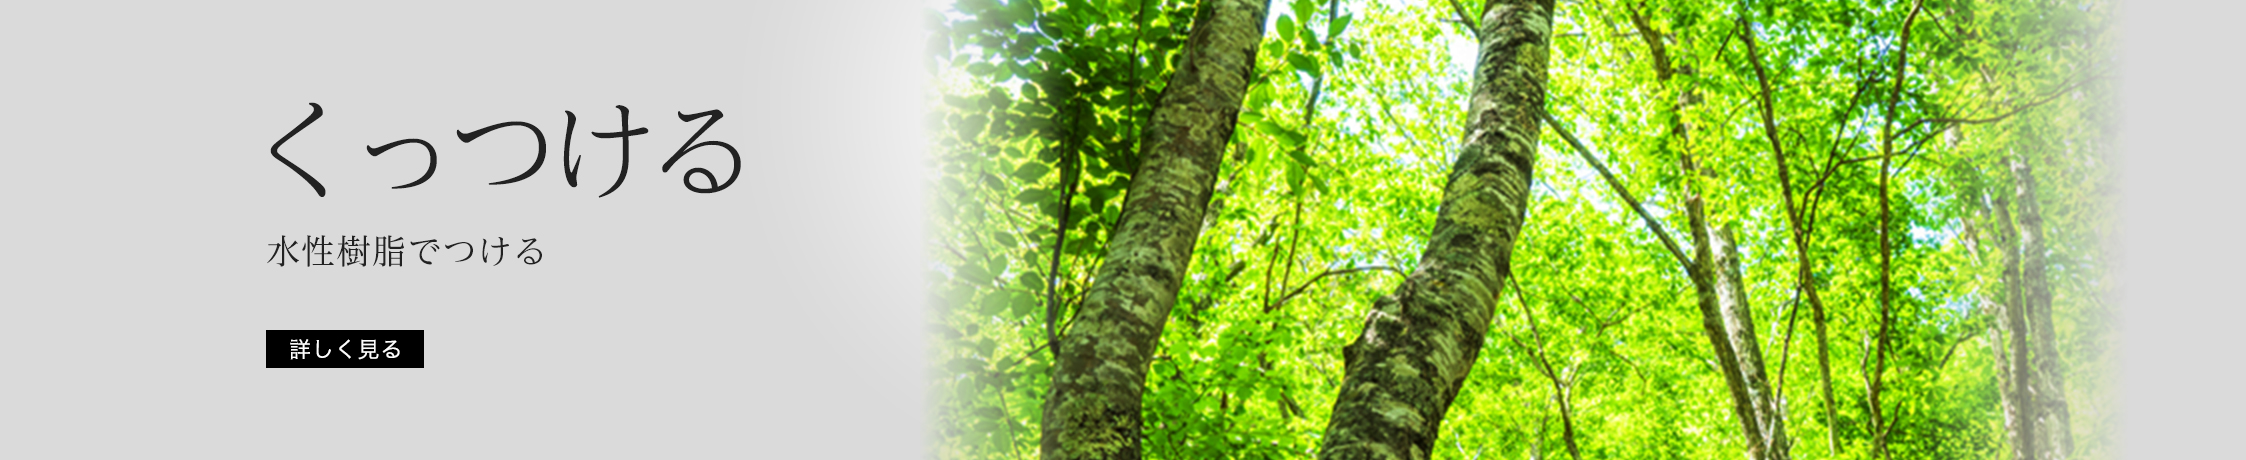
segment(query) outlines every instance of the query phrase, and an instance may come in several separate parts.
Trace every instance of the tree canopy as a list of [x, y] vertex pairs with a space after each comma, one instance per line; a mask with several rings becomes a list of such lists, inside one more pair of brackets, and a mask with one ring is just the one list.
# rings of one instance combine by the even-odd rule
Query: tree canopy
[[[2110, 457], [2114, 406], [2107, 393], [2113, 358], [2103, 240], [2110, 231], [2111, 0], [1561, 1], [1551, 11], [1543, 130], [1523, 224], [1481, 353], [1442, 421], [1432, 458], [1735, 458], [1748, 449], [1686, 266], [1703, 239], [1727, 240], [1792, 456], [1804, 458], [2018, 458], [2011, 385], [2031, 383], [2059, 421], [2036, 439], [2065, 443], [2064, 457]], [[1362, 333], [1369, 309], [1419, 267], [1449, 170], [1461, 147], [1483, 1], [1272, 0], [1254, 68], [1183, 283], [1146, 375], [1140, 430], [1145, 458], [1298, 458], [1316, 455], [1344, 376], [1343, 349]], [[1103, 261], [1143, 153], [1141, 139], [1206, 5], [1186, 0], [957, 0], [928, 11], [933, 224], [929, 240], [935, 458], [1037, 458], [1057, 339], [1067, 335]]]

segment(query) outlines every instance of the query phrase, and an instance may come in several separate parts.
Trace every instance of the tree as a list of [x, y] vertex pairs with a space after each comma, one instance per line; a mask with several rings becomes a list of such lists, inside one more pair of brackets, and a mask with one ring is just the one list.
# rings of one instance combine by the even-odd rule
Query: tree
[[1140, 457], [1140, 404], [1148, 362], [1177, 296], [1214, 187], [1219, 167], [1255, 65], [1255, 54], [1268, 4], [1242, 0], [1215, 0], [1203, 8], [1181, 57], [1181, 64], [1155, 110], [1141, 146], [1146, 149], [1123, 206], [1123, 214], [1109, 243], [1110, 255], [1098, 270], [1075, 324], [1057, 343], [1058, 364], [1045, 405], [1042, 450], [1046, 459], [1135, 459]]
[[1441, 422], [1479, 354], [1501, 289], [1512, 268], [1512, 246], [1524, 219], [1543, 106], [1552, 1], [1519, 0], [1487, 2], [1478, 23], [1479, 52], [1463, 144], [1446, 180], [1438, 216], [1419, 265], [1391, 295], [1381, 298], [1366, 318], [1362, 334], [1344, 350], [1347, 372], [1318, 456], [1323, 459], [1420, 459], [1431, 455]]
[[[1122, 236], [1155, 174], [1157, 116], [1183, 88], [1201, 18], [1225, 3], [1208, 0], [1083, 1], [958, 0], [931, 13], [934, 220], [930, 275], [937, 411], [932, 455], [941, 458], [1026, 458], [1045, 455], [1048, 437], [1097, 432], [1145, 458], [1341, 458], [1378, 451], [1428, 458], [2098, 458], [2110, 455], [2112, 334], [2102, 300], [2109, 187], [2110, 1], [1577, 0], [1549, 4], [1538, 102], [1483, 118], [1489, 18], [1511, 9], [1486, 2], [1289, 0], [1268, 5], [1237, 100], [1237, 119], [1205, 118], [1190, 128], [1230, 134], [1203, 180], [1206, 208], [1168, 228], [1198, 232], [1162, 256], [1173, 284], [1137, 283], [1146, 300], [1129, 352], [1069, 361], [1066, 340], [1093, 336], [1103, 285], [1151, 276], [1105, 273], [1147, 253]], [[1137, 406], [1113, 411], [1109, 431], [1049, 429], [1068, 422], [1049, 414], [1069, 367], [1096, 363], [1140, 373], [1139, 387], [1105, 395]], [[1481, 180], [1492, 142], [1460, 130], [1506, 122], [1524, 165]], [[1512, 184], [1519, 190], [1484, 208], [1462, 204], [1461, 185]], [[1470, 227], [1459, 213], [1518, 212], [1506, 227]], [[1416, 381], [1378, 373], [1392, 360], [1423, 371]]]

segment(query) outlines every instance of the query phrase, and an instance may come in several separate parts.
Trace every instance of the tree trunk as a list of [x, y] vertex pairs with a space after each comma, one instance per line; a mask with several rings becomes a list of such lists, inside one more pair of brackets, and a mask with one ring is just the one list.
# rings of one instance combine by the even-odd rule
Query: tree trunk
[[[1757, 46], [1749, 10], [1743, 9], [1741, 36], [1758, 82], [1760, 112], [1765, 134], [1770, 142], [1781, 192], [1782, 210], [1786, 213], [1797, 262], [1796, 286], [1812, 308], [1814, 328], [1829, 454], [1838, 455], [1837, 439], [1839, 431], [1831, 382], [1827, 322], [1824, 306], [1818, 292], [1812, 264], [1810, 240], [1812, 236], [1816, 213], [1806, 195], [1797, 207], [1787, 164], [1787, 158], [1773, 113], [1772, 92]], [[1783, 368], [1779, 382], [1783, 383]]]
[[2029, 340], [2033, 376], [2030, 391], [2034, 392], [2037, 406], [2034, 423], [2041, 437], [2035, 445], [2039, 450], [2034, 457], [2040, 459], [2063, 460], [2069, 458], [2072, 447], [2069, 413], [2065, 396], [2065, 377], [2052, 320], [2051, 303], [2052, 297], [2048, 283], [2046, 252], [2041, 215], [2037, 203], [2033, 170], [2024, 158], [2014, 158], [2010, 168], [2015, 177], [2020, 234], [2020, 285]]
[[1728, 226], [1723, 230], [1709, 234], [1715, 260], [1711, 271], [1716, 279], [1716, 306], [1723, 320], [1723, 333], [1732, 353], [1731, 360], [1739, 377], [1734, 387], [1735, 403], [1743, 417], [1754, 422], [1746, 425], [1751, 459], [1790, 459], [1790, 441], [1785, 433], [1780, 407], [1770, 389], [1753, 322], [1751, 305], [1746, 294], [1735, 241], [1736, 226]]
[[2000, 410], [2003, 417], [2006, 439], [2012, 441], [2011, 449], [2007, 458], [2016, 459], [2026, 459], [2022, 446], [2017, 440], [2021, 439], [2025, 424], [2020, 421], [2021, 412], [2015, 398], [2019, 396], [2013, 391], [2012, 364], [2009, 359], [2011, 347], [2007, 347], [2008, 333], [2011, 329], [2008, 322], [2010, 309], [2001, 302], [1985, 301], [1983, 305], [1995, 314], [1995, 326], [1990, 328], [1992, 356], [1996, 356], [1997, 379], [2000, 401]]
[[1994, 209], [1999, 229], [1998, 236], [2004, 267], [2001, 279], [2005, 298], [1997, 305], [2002, 312], [1998, 336], [2003, 339], [1998, 346], [2003, 387], [2001, 391], [2006, 430], [2011, 443], [2011, 460], [2027, 460], [2036, 458], [2037, 431], [2035, 394], [2030, 391], [2032, 378], [2029, 373], [2026, 317], [2020, 279], [2021, 267], [2017, 231], [2008, 208], [2010, 199], [2005, 194], [1997, 193], [1994, 198]]
[[1831, 381], [1827, 319], [1824, 306], [1816, 288], [1814, 275], [1810, 268], [1807, 235], [1797, 236], [1797, 255], [1799, 264], [1798, 283], [1812, 309], [1812, 317], [1817, 349], [1821, 394], [1828, 437], [1828, 450], [1830, 455], [1838, 455], [1837, 439], [1840, 428]]
[[[1780, 408], [1770, 390], [1753, 327], [1752, 315], [1731, 236], [1711, 229], [1696, 184], [1703, 170], [1688, 150], [1676, 152], [1684, 175], [1682, 189], [1686, 198], [1685, 206], [1694, 243], [1692, 260], [1681, 260], [1694, 284], [1705, 332], [1717, 356], [1719, 372], [1723, 374], [1752, 460], [1790, 459], [1790, 442], [1785, 433]], [[1631, 20], [1652, 54], [1657, 80], [1670, 85], [1673, 74], [1690, 72], [1690, 68], [1673, 67], [1661, 37], [1642, 13], [1633, 9]], [[1682, 121], [1682, 108], [1698, 99], [1688, 88], [1668, 105], [1672, 140], [1665, 145], [1684, 145], [1691, 127]]]
[[1368, 314], [1362, 334], [1344, 350], [1346, 371], [1319, 454], [1320, 459], [1426, 459], [1431, 455], [1445, 412], [1458, 393], [1484, 341], [1500, 286], [1510, 273], [1511, 250], [1524, 218], [1540, 129], [1538, 117], [1544, 106], [1552, 0], [1498, 0], [1487, 3], [1479, 23], [1479, 52], [1462, 148], [1448, 175], [1436, 222], [1416, 270], [1390, 295], [1379, 299]]
[[[1692, 276], [1702, 316], [1704, 331], [1713, 347], [1720, 372], [1724, 375], [1748, 450], [1748, 458], [1753, 460], [1790, 459], [1790, 444], [1769, 389], [1753, 328], [1752, 315], [1737, 265], [1736, 250], [1727, 231], [1713, 231], [1706, 221], [1697, 197], [1688, 191], [1688, 212], [1695, 237], [1695, 269]], [[1685, 161], [1690, 164], [1689, 154]]]
[[1165, 90], [1143, 137], [1144, 158], [1134, 176], [1106, 257], [1068, 334], [1061, 339], [1058, 363], [1044, 408], [1041, 450], [1045, 459], [1138, 459], [1141, 453], [1141, 399], [1149, 362], [1178, 293], [1203, 222], [1222, 157], [1252, 75], [1269, 3], [1244, 0], [1214, 0], [1205, 3], [1185, 47], [1185, 56]]

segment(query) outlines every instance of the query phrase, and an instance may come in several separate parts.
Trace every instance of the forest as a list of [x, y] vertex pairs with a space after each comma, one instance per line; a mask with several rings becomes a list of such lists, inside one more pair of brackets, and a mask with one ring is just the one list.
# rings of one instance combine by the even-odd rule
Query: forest
[[930, 231], [926, 238], [932, 416], [928, 456], [943, 459], [2069, 459], [2113, 457], [2115, 342], [2107, 244], [2114, 225], [2112, 0], [957, 0], [930, 4], [925, 15]]

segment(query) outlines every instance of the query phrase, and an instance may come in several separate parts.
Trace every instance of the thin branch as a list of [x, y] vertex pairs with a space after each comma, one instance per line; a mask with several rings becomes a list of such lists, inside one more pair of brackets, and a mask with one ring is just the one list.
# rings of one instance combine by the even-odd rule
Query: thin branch
[[1758, 50], [1751, 18], [1743, 16], [1740, 20], [1742, 31], [1739, 35], [1744, 43], [1752, 69], [1759, 87], [1758, 99], [1763, 130], [1778, 164], [1777, 174], [1780, 180], [1785, 211], [1790, 221], [1794, 223], [1798, 239], [1800, 216], [1798, 209], [1794, 205], [1785, 153], [1778, 128], [1774, 120], [1774, 108], [1771, 86]]
[[[1968, 317], [1962, 320], [1961, 323], [1978, 324], [1983, 327], [1974, 328], [1971, 332], [1962, 332], [1956, 339], [1949, 341], [1942, 358], [1937, 365], [1930, 369], [1921, 369], [1919, 374], [1924, 376], [1929, 381], [1939, 382], [1943, 371], [1954, 356], [1956, 349], [1965, 342], [1979, 336], [1981, 332], [1994, 324], [1993, 320], [1986, 323], [1977, 323], [1973, 322], [1981, 313], [1981, 309], [1976, 309], [1968, 313]], [[1898, 424], [1903, 415], [1903, 411], [1898, 410], [1891, 414], [1885, 423], [1882, 435], [1892, 431]], [[1913, 414], [1922, 413], [1914, 410]]]
[[959, 259], [961, 264], [968, 263], [969, 258], [962, 250], [956, 247], [956, 244], [948, 244], [951, 242], [946, 242], [947, 244], [940, 245], [941, 248], [947, 250], [952, 255]]
[[[1289, 238], [1286, 258], [1278, 286], [1283, 286], [1291, 281], [1292, 270], [1297, 260], [1296, 255], [1301, 245], [1303, 202], [1306, 190], [1293, 190], [1293, 230]], [[1312, 91], [1305, 105], [1300, 129], [1307, 134], [1317, 114], [1317, 106], [1327, 77], [1322, 73], [1314, 75]], [[1276, 302], [1267, 301], [1266, 312], [1273, 310], [1287, 299], [1301, 292], [1299, 287], [1295, 292], [1286, 295]], [[1338, 0], [1329, 0], [1328, 21], [1334, 21], [1338, 16]], [[1298, 148], [1304, 157], [1308, 157], [1310, 148], [1316, 142], [1308, 142]], [[1330, 46], [1336, 37], [1329, 35], [1320, 43], [1324, 46]], [[1303, 168], [1308, 169], [1315, 165], [1305, 164]]]
[[[1290, 282], [1293, 267], [1297, 259], [1296, 254], [1301, 244], [1300, 236], [1302, 227], [1303, 190], [1296, 190], [1293, 199], [1293, 223], [1287, 246], [1287, 254], [1285, 258], [1285, 265], [1280, 269], [1281, 277], [1278, 283], [1272, 286], [1282, 287]], [[1276, 306], [1267, 298], [1267, 311]], [[1265, 281], [1269, 281], [1268, 271]]]
[[1471, 18], [1464, 7], [1456, 0], [1449, 0], [1449, 3], [1457, 17], [1460, 24], [1468, 28], [1469, 34], [1474, 37], [1479, 41], [1481, 37], [1480, 29], [1476, 21]]
[[[1034, 219], [1022, 213], [1013, 206], [1001, 205], [996, 207], [1002, 212], [998, 214], [1015, 218], [1004, 223], [1012, 224], [1014, 232], [1008, 234], [1025, 235], [1034, 233], [1027, 229], [1023, 228], [1027, 221]], [[979, 189], [990, 192], [991, 200], [1002, 203], [1007, 202], [1007, 198], [994, 188], [979, 187]], [[1028, 265], [1030, 271], [1039, 278], [1046, 278], [1049, 272], [1040, 271], [1035, 265]], [[997, 177], [986, 172], [984, 176]]]
[[[1081, 171], [1076, 168], [1078, 153], [1072, 150], [1065, 158], [1058, 173], [1068, 175], [1063, 178], [1064, 188], [1059, 204], [1060, 209], [1055, 232], [1056, 243], [1053, 248], [1050, 264], [1045, 281], [1047, 285], [1047, 304], [1045, 321], [1047, 341], [1054, 358], [1058, 362], [1058, 333], [1055, 327], [1061, 308], [1058, 299], [1059, 272], [1065, 250], [1070, 223], [1071, 206]], [[1073, 146], [1074, 142], [1066, 143]]]
[[1283, 306], [1292, 299], [1302, 294], [1309, 288], [1328, 276], [1335, 276], [1375, 270], [1386, 271], [1406, 276], [1406, 273], [1397, 268], [1386, 266], [1363, 266], [1344, 269], [1329, 270], [1319, 274], [1264, 307], [1264, 312], [1268, 313], [1274, 311]]
[[1689, 276], [1694, 272], [1694, 266], [1669, 234], [1660, 224], [1623, 185], [1605, 165], [1597, 160], [1595, 156], [1574, 136], [1560, 124], [1552, 119], [1548, 113], [1538, 110], [1538, 116], [1567, 142], [1585, 161], [1589, 162], [1614, 191], [1641, 217], [1670, 253], [1685, 269]]
[[[1855, 73], [1864, 75], [1863, 79], [1857, 83], [1857, 89], [1842, 114], [1834, 120], [1834, 132], [1830, 137], [1824, 171], [1804, 192], [1803, 219], [1802, 227], [1805, 234], [1814, 234], [1817, 224], [1817, 209], [1826, 195], [1824, 187], [1829, 179], [1838, 171], [1841, 164], [1838, 160], [1846, 131], [1848, 118], [1846, 114], [1854, 113], [1863, 96], [1875, 88], [1880, 78], [1862, 71], [1863, 61], [1858, 61], [1859, 67], [1853, 69]], [[1821, 311], [1821, 302], [1812, 297], [1813, 304]]]
[[1883, 458], [1892, 458], [1885, 445], [1889, 425], [1884, 424], [1880, 400], [1893, 321], [1892, 304], [1892, 225], [1890, 187], [1892, 173], [1890, 166], [1896, 134], [1893, 130], [1896, 118], [1895, 106], [1900, 98], [1907, 68], [1911, 29], [1923, 6], [1923, 1], [1914, 1], [1913, 6], [1902, 25], [1893, 75], [1892, 89], [1885, 108], [1885, 119], [1882, 123], [1882, 156], [1879, 185], [1880, 197], [1879, 234], [1880, 288], [1878, 299], [1880, 315], [1875, 365], [1871, 375], [1868, 396], [1873, 429], [1873, 452]]
[[[1520, 288], [1516, 277], [1510, 277], [1506, 280], [1512, 285], [1516, 300], [1529, 324], [1533, 339], [1538, 344], [1536, 348], [1521, 347], [1530, 351], [1541, 371], [1551, 382], [1555, 392], [1554, 397], [1560, 407], [1563, 423], [1563, 440], [1573, 460], [1582, 460], [1575, 440], [1570, 407], [1568, 401], [1568, 390], [1572, 383], [1572, 378], [1563, 381], [1558, 372], [1554, 371], [1542, 347], [1545, 342], [1541, 335], [1532, 310], [1525, 301], [1525, 291]], [[1508, 334], [1508, 338], [1517, 346], [1522, 346], [1517, 339]]]
[[[1957, 118], [1932, 118], [1918, 120], [1896, 135], [1900, 136], [1910, 133], [1922, 125], [1932, 124], [1937, 127], [1932, 131], [1924, 134], [1896, 154], [1907, 154], [1906, 163], [1919, 157], [1921, 152], [1920, 147], [1927, 142], [1939, 136], [1945, 129], [1962, 125], [1990, 123], [2004, 120], [2027, 109], [2053, 101], [2057, 96], [2065, 94], [2090, 81], [2101, 78], [2093, 74], [2080, 79], [2036, 101], [2015, 107], [2007, 112], [1993, 116], [1975, 119]], [[1941, 164], [1942, 162], [1929, 158], [1928, 160]]]
[[[1790, 361], [1790, 348], [1799, 309], [1798, 300], [1805, 294], [1810, 298], [1815, 315], [1814, 321], [1819, 333], [1820, 379], [1823, 391], [1824, 413], [1828, 423], [1836, 417], [1835, 403], [1831, 397], [1831, 384], [1827, 344], [1824, 339], [1825, 318], [1821, 302], [1817, 300], [1809, 244], [1809, 226], [1805, 224], [1805, 214], [1811, 212], [1805, 207], [1796, 207], [1786, 156], [1773, 115], [1775, 109], [1771, 95], [1772, 91], [1756, 43], [1750, 8], [1743, 8], [1740, 27], [1742, 31], [1741, 35], [1760, 89], [1761, 119], [1777, 165], [1777, 173], [1781, 186], [1782, 204], [1788, 218], [1797, 259], [1797, 304], [1788, 311], [1787, 326], [1783, 341], [1776, 393], [1782, 401], [1785, 393], [1784, 383]], [[1827, 438], [1829, 451], [1837, 451], [1837, 434], [1829, 429]], [[1851, 105], [1863, 92], [1861, 86], [1856, 96], [1852, 96]], [[1806, 197], [1803, 204], [1808, 205]]]
[[1789, 302], [1785, 309], [1786, 332], [1782, 337], [1780, 369], [1777, 373], [1774, 386], [1778, 399], [1783, 400], [1785, 392], [1784, 384], [1786, 374], [1789, 369], [1791, 341], [1795, 331], [1795, 326], [1799, 317], [1798, 312], [1800, 308], [1800, 292], [1797, 288], [1795, 300]]
[[1672, 76], [1673, 70], [1670, 59], [1662, 42], [1662, 36], [1655, 31], [1652, 26], [1635, 7], [1625, 1], [1624, 5], [1628, 11], [1633, 27], [1638, 31], [1638, 35], [1648, 46], [1652, 59], [1652, 63], [1658, 80], [1666, 81]]
[[2034, 101], [2026, 104], [2016, 105], [2010, 109], [1995, 115], [1977, 118], [1945, 117], [1926, 118], [1915, 121], [1899, 132], [1898, 136], [1905, 133], [1909, 133], [1916, 129], [1925, 125], [1936, 124], [1962, 125], [1967, 124], [1985, 124], [2004, 120], [2025, 110], [2051, 102], [2085, 84], [2103, 77], [2103, 72], [2086, 72], [2083, 77], [2078, 78], [2073, 82]]

